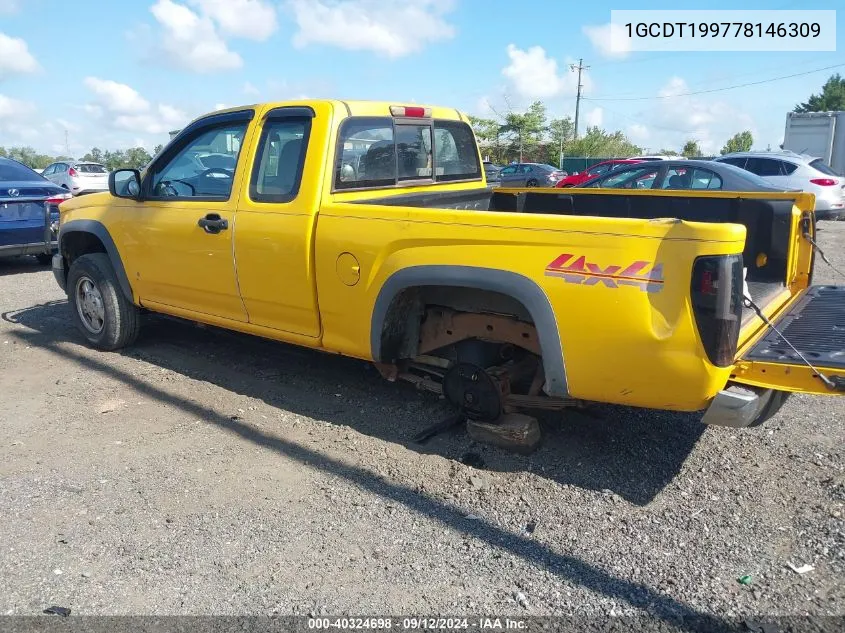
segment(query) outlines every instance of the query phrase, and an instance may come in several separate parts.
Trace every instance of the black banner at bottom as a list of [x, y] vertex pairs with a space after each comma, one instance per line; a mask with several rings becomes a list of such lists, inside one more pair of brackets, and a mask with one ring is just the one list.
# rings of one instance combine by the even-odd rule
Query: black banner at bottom
[[63, 615], [17, 616], [0, 616], [0, 633], [301, 633], [355, 631], [359, 632], [378, 631], [445, 633], [449, 631], [470, 631], [474, 633], [493, 633], [531, 631], [559, 633], [845, 633], [845, 616], [814, 616], [725, 618], [703, 615], [691, 617], [610, 616], [606, 617], [576, 616], [453, 616], [231, 616], [79, 616], [72, 613]]

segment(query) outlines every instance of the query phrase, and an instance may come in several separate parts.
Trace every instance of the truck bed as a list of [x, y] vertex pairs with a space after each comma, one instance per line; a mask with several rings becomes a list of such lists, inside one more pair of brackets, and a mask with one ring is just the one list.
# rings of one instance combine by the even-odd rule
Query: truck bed
[[[659, 218], [677, 218], [686, 221], [743, 224], [747, 230], [746, 246], [743, 252], [743, 264], [746, 269], [749, 292], [758, 305], [764, 306], [784, 289], [787, 273], [791, 218], [793, 203], [789, 200], [732, 197], [701, 197], [634, 194], [630, 195], [568, 190], [504, 190], [493, 188], [480, 188], [475, 190], [456, 192], [438, 192], [378, 197], [360, 201], [365, 204], [485, 211], [581, 216], [652, 219]], [[743, 323], [754, 317], [752, 310], [744, 310]], [[761, 267], [758, 257], [765, 254], [765, 262]]]

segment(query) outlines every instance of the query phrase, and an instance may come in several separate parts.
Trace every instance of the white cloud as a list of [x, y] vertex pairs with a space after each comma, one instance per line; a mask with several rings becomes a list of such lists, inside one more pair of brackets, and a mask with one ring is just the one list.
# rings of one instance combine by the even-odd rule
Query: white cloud
[[585, 119], [587, 126], [597, 126], [601, 127], [603, 120], [603, 112], [602, 108], [598, 107], [591, 110], [585, 114]]
[[298, 29], [293, 41], [295, 46], [303, 47], [311, 43], [323, 44], [351, 50], [367, 50], [395, 58], [421, 51], [427, 43], [453, 38], [456, 32], [455, 28], [444, 19], [444, 15], [452, 9], [453, 0], [417, 0], [409, 2], [385, 2], [378, 0], [289, 0], [289, 6], [293, 13]]
[[219, 110], [223, 110], [228, 108], [232, 106], [225, 103], [218, 103], [214, 106], [213, 110], [217, 111]]
[[630, 125], [627, 129], [627, 134], [632, 141], [637, 142], [643, 141], [649, 139], [649, 129], [644, 125], [635, 123]]
[[26, 43], [23, 39], [10, 37], [0, 32], [0, 78], [13, 74], [24, 74], [37, 72], [41, 67], [29, 51]]
[[190, 0], [191, 4], [200, 8], [203, 14], [214, 20], [219, 26], [221, 32], [238, 37], [260, 41], [268, 39], [276, 30], [278, 26], [275, 6], [263, 0]]
[[630, 40], [626, 35], [623, 25], [608, 23], [603, 25], [586, 25], [582, 27], [583, 33], [587, 36], [598, 53], [604, 57], [615, 59], [621, 59], [629, 56], [631, 52]]
[[83, 83], [95, 94], [97, 102], [83, 105], [85, 111], [101, 124], [113, 129], [153, 135], [162, 134], [185, 124], [189, 117], [185, 112], [171, 105], [160, 103], [154, 106], [130, 86], [109, 80], [105, 80], [88, 76]]
[[161, 49], [171, 63], [176, 66], [196, 73], [207, 73], [240, 68], [244, 62], [240, 56], [229, 49], [226, 42], [219, 34], [211, 18], [206, 15], [200, 16], [186, 6], [169, 0], [158, 0], [151, 8], [154, 17], [164, 29], [161, 39]]
[[[547, 55], [546, 50], [539, 46], [534, 46], [526, 50], [521, 49], [510, 43], [507, 48], [507, 54], [511, 62], [502, 69], [502, 73], [516, 93], [523, 97], [533, 99], [542, 99], [564, 94], [574, 94], [577, 88], [577, 74], [566, 70], [559, 74], [557, 61]], [[590, 85], [589, 77], [584, 72], [582, 76], [583, 92], [588, 92]]]
[[114, 113], [130, 114], [148, 111], [150, 106], [149, 102], [130, 86], [113, 81], [88, 76], [82, 81], [86, 87], [97, 95], [99, 104]]
[[136, 133], [144, 133], [152, 135], [162, 135], [174, 129], [181, 128], [189, 119], [188, 115], [177, 108], [164, 104], [159, 104], [154, 110], [148, 113], [133, 115], [121, 115], [114, 118], [112, 123], [115, 128]]
[[0, 125], [14, 125], [15, 122], [27, 118], [34, 105], [24, 101], [16, 99], [0, 94]]
[[691, 139], [698, 141], [705, 155], [717, 153], [727, 139], [738, 132], [748, 129], [757, 138], [757, 129], [753, 117], [744, 110], [725, 101], [696, 96], [674, 96], [689, 92], [689, 88], [684, 79], [674, 76], [660, 90], [658, 94], [665, 98], [658, 99], [653, 108], [649, 107], [638, 116], [651, 131], [650, 138], [644, 139], [651, 148], [666, 147], [680, 149], [684, 142]]
[[256, 96], [260, 94], [259, 89], [250, 82], [246, 81], [243, 86], [242, 90], [244, 94], [252, 96]]

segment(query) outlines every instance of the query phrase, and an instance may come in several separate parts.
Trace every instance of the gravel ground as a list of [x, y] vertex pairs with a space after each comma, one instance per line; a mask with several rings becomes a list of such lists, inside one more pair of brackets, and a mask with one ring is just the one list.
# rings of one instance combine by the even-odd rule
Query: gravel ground
[[[702, 427], [697, 416], [602, 406], [596, 419], [575, 412], [543, 418], [544, 445], [527, 458], [474, 444], [461, 429], [416, 447], [409, 437], [444, 415], [443, 403], [408, 386], [386, 383], [365, 363], [155, 317], [147, 319], [138, 344], [124, 353], [97, 353], [84, 346], [70, 323], [67, 306], [50, 273], [33, 261], [0, 262], [0, 526], [0, 614], [35, 615], [51, 604], [69, 606], [75, 614], [482, 614], [515, 615], [648, 613], [663, 618], [701, 613], [718, 617], [791, 614], [845, 615], [845, 448], [845, 398], [796, 396], [763, 428], [737, 430]], [[845, 271], [845, 223], [821, 223], [820, 243]], [[819, 260], [816, 282], [834, 282], [834, 273]], [[798, 575], [787, 564], [815, 566], [813, 571]]]

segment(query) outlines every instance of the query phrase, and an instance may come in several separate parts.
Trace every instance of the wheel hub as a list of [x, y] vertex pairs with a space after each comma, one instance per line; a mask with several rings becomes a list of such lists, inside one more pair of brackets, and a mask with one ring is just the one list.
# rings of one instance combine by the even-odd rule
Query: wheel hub
[[86, 277], [81, 277], [78, 281], [76, 287], [76, 299], [77, 311], [84, 326], [92, 333], [97, 334], [103, 330], [105, 315], [103, 298], [98, 288], [90, 278]]
[[496, 420], [502, 415], [503, 399], [501, 388], [497, 380], [480, 367], [469, 363], [457, 363], [450, 368], [444, 376], [442, 385], [445, 398], [454, 406], [462, 411], [469, 418], [474, 420], [491, 422]]

